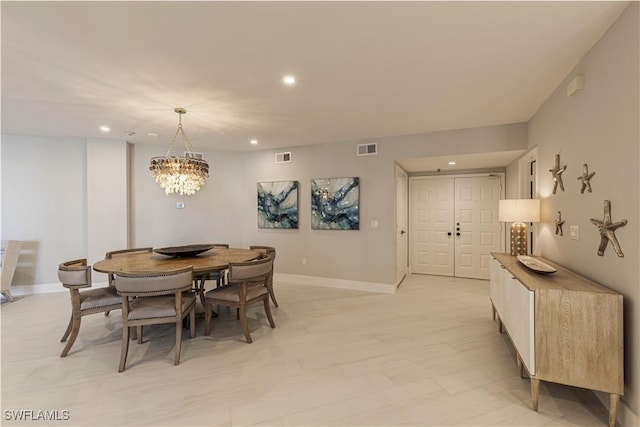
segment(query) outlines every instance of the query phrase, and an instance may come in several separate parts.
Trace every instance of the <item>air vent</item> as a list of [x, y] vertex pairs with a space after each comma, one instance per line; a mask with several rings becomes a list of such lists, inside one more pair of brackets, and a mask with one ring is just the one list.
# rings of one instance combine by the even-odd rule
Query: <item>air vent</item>
[[291, 162], [291, 152], [282, 152], [280, 153], [276, 153], [275, 158], [275, 163], [286, 163]]
[[371, 143], [367, 144], [361, 144], [357, 145], [357, 156], [377, 155], [377, 143]]
[[184, 152], [184, 157], [187, 158], [193, 158], [203, 160], [204, 158], [204, 154], [201, 152]]

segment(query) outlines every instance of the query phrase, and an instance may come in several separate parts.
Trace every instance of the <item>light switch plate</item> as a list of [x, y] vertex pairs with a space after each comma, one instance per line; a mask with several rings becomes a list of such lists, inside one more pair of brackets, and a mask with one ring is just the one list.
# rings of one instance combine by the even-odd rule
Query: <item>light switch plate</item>
[[577, 226], [570, 226], [570, 238], [573, 240], [579, 240], [579, 227]]

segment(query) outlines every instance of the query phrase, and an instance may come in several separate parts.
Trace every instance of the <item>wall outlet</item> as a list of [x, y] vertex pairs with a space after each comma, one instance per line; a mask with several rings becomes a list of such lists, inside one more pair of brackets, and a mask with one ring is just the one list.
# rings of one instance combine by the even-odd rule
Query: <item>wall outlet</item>
[[379, 228], [379, 221], [377, 220], [372, 220], [371, 223], [371, 228], [375, 229]]
[[570, 238], [573, 240], [579, 240], [579, 227], [577, 226], [570, 226]]
[[307, 265], [307, 258], [302, 258], [302, 265], [305, 266]]

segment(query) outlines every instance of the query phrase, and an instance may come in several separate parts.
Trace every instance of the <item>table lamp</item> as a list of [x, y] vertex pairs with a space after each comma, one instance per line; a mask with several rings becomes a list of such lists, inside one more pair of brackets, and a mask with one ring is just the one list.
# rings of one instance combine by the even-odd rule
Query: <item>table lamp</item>
[[504, 222], [512, 222], [510, 238], [510, 252], [512, 256], [521, 255], [527, 255], [528, 249], [528, 245], [527, 232], [528, 228], [527, 223], [540, 221], [540, 199], [506, 199], [504, 200], [499, 200], [499, 221]]

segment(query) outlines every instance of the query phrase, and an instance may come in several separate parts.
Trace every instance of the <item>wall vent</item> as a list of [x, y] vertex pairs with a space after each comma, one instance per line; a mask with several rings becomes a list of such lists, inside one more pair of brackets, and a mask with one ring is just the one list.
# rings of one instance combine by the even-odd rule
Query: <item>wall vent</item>
[[358, 144], [357, 147], [357, 156], [377, 155], [377, 143], [371, 143], [367, 144]]
[[291, 162], [291, 152], [282, 152], [280, 153], [276, 153], [275, 158], [275, 163], [286, 163]]
[[204, 158], [204, 154], [201, 152], [191, 152], [185, 151], [184, 154], [183, 154], [185, 158], [193, 158], [203, 160]]

